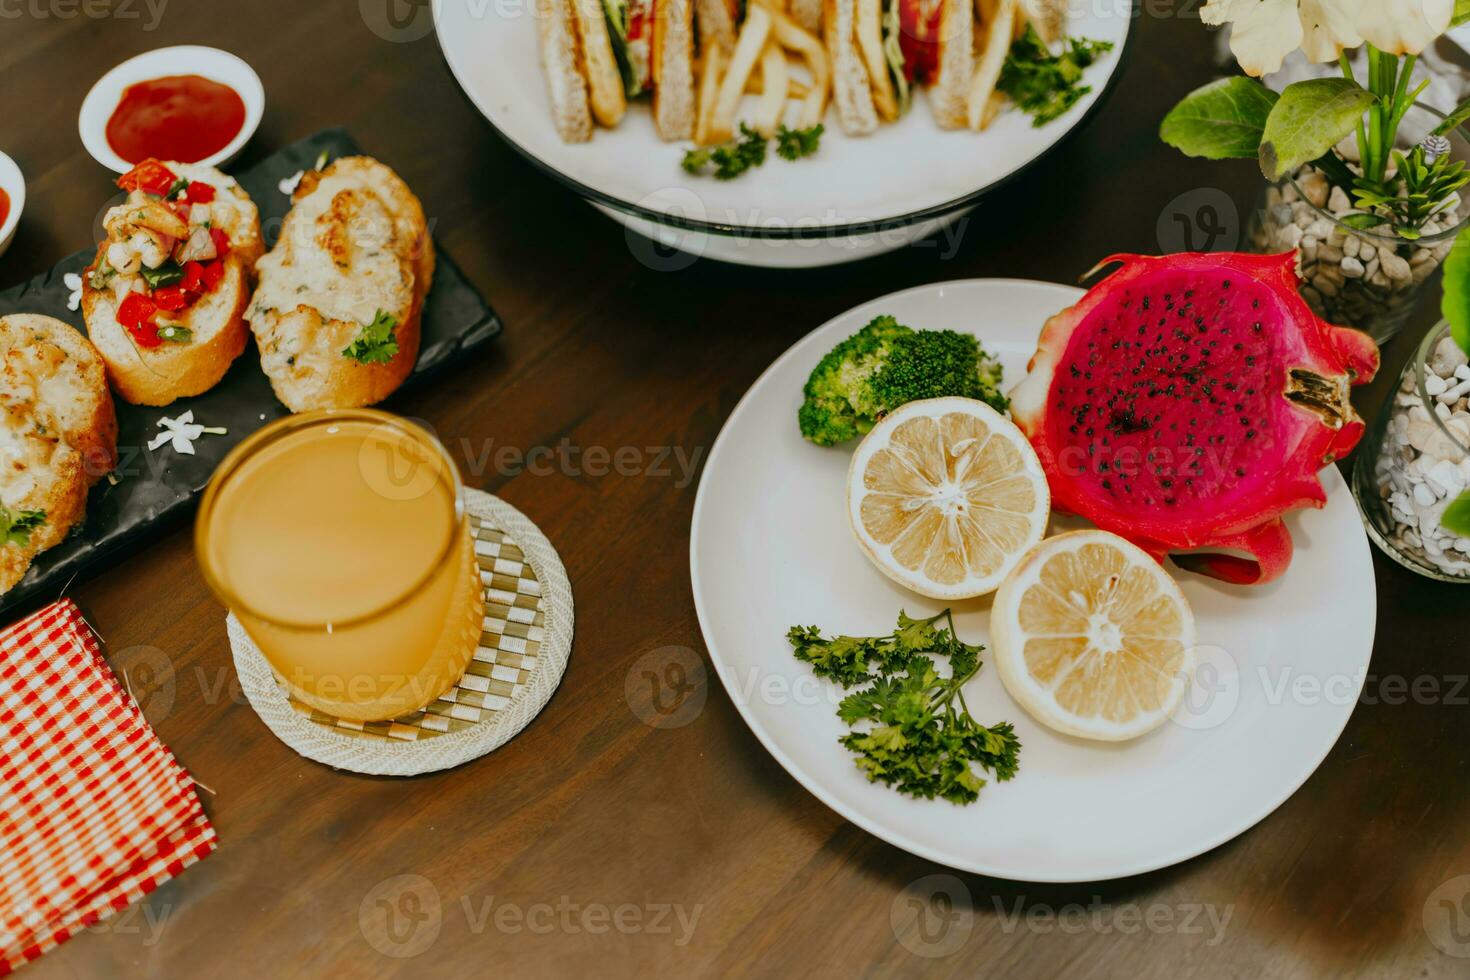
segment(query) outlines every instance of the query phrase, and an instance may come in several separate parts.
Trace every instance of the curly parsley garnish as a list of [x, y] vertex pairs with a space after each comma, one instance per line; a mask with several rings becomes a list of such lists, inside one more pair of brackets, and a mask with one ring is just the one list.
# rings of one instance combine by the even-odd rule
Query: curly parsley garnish
[[[955, 634], [952, 613], [948, 609], [928, 619], [915, 620], [900, 612], [894, 633], [880, 637], [823, 636], [817, 627], [793, 626], [787, 635], [797, 658], [813, 665], [815, 674], [833, 679], [845, 687], [862, 687], [841, 700], [837, 715], [853, 730], [839, 741], [857, 756], [854, 761], [871, 781], [880, 781], [908, 795], [929, 799], [940, 797], [961, 805], [975, 801], [986, 780], [975, 771], [974, 764], [991, 771], [999, 782], [1008, 780], [1017, 772], [1020, 743], [1010, 722], [983, 727], [970, 714], [962, 692], [963, 685], [980, 671], [982, 646], [962, 643]], [[949, 677], [940, 677], [930, 653], [949, 657]]]
[[682, 162], [682, 168], [693, 175], [703, 174], [713, 167], [713, 175], [719, 180], [729, 180], [739, 176], [751, 168], [761, 165], [765, 162], [768, 140], [745, 123], [741, 123], [739, 137], [718, 145], [695, 148], [686, 152]]
[[818, 150], [821, 137], [824, 132], [824, 126], [819, 123], [807, 129], [793, 130], [781, 124], [776, 135], [777, 147], [777, 155], [789, 161], [794, 161], [813, 154]]
[[23, 547], [29, 544], [31, 531], [45, 523], [47, 513], [43, 510], [20, 510], [12, 511], [0, 505], [0, 543], [10, 543]]
[[1011, 98], [1020, 109], [1034, 116], [1033, 127], [1040, 127], [1062, 115], [1084, 96], [1092, 91], [1091, 86], [1080, 84], [1083, 71], [1115, 46], [1110, 42], [1094, 41], [1083, 38], [1067, 38], [1063, 54], [1053, 55], [1034, 29], [1028, 26], [1024, 35], [1013, 43], [996, 87]]
[[365, 364], [389, 362], [398, 354], [399, 348], [394, 332], [398, 323], [395, 317], [379, 309], [371, 323], [364, 326], [355, 340], [341, 352], [343, 356], [353, 359]]

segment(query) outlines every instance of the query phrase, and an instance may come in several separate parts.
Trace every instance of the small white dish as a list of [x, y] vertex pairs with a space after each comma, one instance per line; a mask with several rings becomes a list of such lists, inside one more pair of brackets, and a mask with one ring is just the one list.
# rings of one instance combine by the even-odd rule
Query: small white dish
[[[1373, 562], [1352, 495], [1335, 466], [1322, 471], [1328, 504], [1287, 517], [1297, 549], [1288, 573], [1268, 586], [1236, 587], [1172, 569], [1196, 613], [1202, 663], [1179, 714], [1161, 729], [1130, 743], [1087, 742], [1046, 729], [1009, 696], [988, 653], [984, 669], [965, 686], [964, 699], [982, 724], [1011, 720], [1023, 745], [1016, 779], [986, 786], [972, 806], [912, 799], [865, 779], [837, 738], [846, 731], [835, 711], [844, 692], [795, 659], [784, 633], [798, 623], [856, 635], [883, 634], [899, 609], [925, 616], [945, 606], [904, 591], [859, 555], [843, 504], [853, 445], [824, 450], [800, 439], [796, 417], [806, 376], [825, 352], [882, 313], [915, 327], [972, 331], [1002, 363], [1008, 389], [1023, 377], [1042, 323], [1083, 295], [1077, 287], [996, 278], [931, 284], [884, 296], [839, 315], [798, 342], [768, 368], [736, 406], [708, 454], [693, 513], [690, 548], [693, 598], [714, 669], [748, 726], [782, 766], [835, 812], [895, 846], [956, 869], [1020, 881], [1084, 882], [1134, 875], [1184, 861], [1231, 839], [1262, 820], [1297, 790], [1330, 752], [1353, 711], [1369, 668], [1376, 614]], [[989, 600], [955, 603], [957, 631], [968, 642], [989, 644]]]
[[25, 184], [22, 172], [12, 158], [0, 151], [0, 190], [4, 191], [9, 199], [9, 212], [0, 225], [0, 256], [4, 255], [12, 241], [25, 203]]
[[264, 111], [264, 88], [256, 72], [244, 61], [232, 53], [207, 46], [184, 45], [155, 49], [121, 63], [105, 74], [91, 89], [82, 104], [79, 116], [79, 132], [85, 148], [102, 165], [118, 173], [125, 173], [133, 167], [111, 148], [106, 135], [107, 124], [127, 88], [132, 85], [162, 77], [182, 75], [198, 75], [233, 88], [244, 102], [246, 113], [244, 124], [234, 139], [220, 151], [197, 163], [222, 167], [236, 157], [257, 129]]

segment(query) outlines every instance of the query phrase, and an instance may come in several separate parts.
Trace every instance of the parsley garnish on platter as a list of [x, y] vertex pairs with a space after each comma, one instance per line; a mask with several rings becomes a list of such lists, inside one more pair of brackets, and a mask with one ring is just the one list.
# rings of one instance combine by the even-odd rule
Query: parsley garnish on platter
[[[1009, 722], [985, 728], [971, 716], [962, 692], [963, 685], [980, 671], [982, 646], [962, 643], [956, 636], [950, 609], [919, 621], [900, 612], [895, 632], [880, 637], [823, 636], [817, 627], [792, 627], [787, 633], [797, 659], [812, 664], [815, 674], [858, 689], [840, 701], [838, 716], [854, 730], [840, 739], [870, 781], [882, 782], [906, 794], [927, 799], [942, 798], [958, 804], [974, 802], [986, 782], [973, 765], [992, 771], [998, 781], [1008, 781], [1017, 771], [1020, 744]], [[930, 654], [949, 657], [949, 676], [941, 677]]]
[[792, 130], [781, 124], [776, 135], [778, 156], [789, 161], [794, 161], [813, 154], [818, 150], [821, 137], [824, 132], [824, 126], [820, 123], [806, 129]]
[[739, 137], [718, 145], [696, 148], [686, 152], [682, 162], [683, 169], [692, 174], [699, 175], [714, 167], [713, 175], [719, 180], [729, 180], [741, 175], [749, 169], [764, 164], [768, 139], [742, 122]]
[[9, 543], [24, 547], [28, 545], [31, 531], [44, 524], [46, 517], [45, 510], [20, 510], [12, 511], [0, 505], [0, 544]]
[[341, 352], [343, 356], [353, 359], [365, 364], [389, 362], [397, 355], [399, 348], [394, 332], [397, 324], [396, 318], [379, 308], [371, 323], [364, 326], [355, 340]]
[[1067, 38], [1063, 54], [1053, 55], [1033, 28], [1028, 26], [1024, 35], [1013, 43], [996, 87], [1011, 98], [1020, 109], [1034, 116], [1033, 127], [1040, 127], [1062, 115], [1082, 97], [1092, 91], [1091, 86], [1079, 84], [1084, 70], [1112, 48], [1114, 44], [1080, 38]]

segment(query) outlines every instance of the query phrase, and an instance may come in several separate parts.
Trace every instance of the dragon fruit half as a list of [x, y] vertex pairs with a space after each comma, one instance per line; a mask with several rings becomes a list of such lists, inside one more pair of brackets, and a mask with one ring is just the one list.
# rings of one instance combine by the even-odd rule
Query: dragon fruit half
[[1103, 261], [1123, 266], [1046, 324], [1028, 375], [1012, 393], [1012, 415], [1035, 447], [1047, 474], [1055, 505], [1130, 539], [1160, 559], [1173, 552], [1177, 564], [1236, 584], [1263, 582], [1282, 574], [1291, 559], [1292, 541], [1280, 517], [1293, 509], [1326, 503], [1317, 471], [1351, 451], [1365, 428], [1350, 404], [1350, 386], [1370, 380], [1378, 366], [1378, 349], [1364, 333], [1322, 322], [1298, 295], [1294, 253], [1269, 256], [1215, 253], [1148, 257], [1121, 254]]

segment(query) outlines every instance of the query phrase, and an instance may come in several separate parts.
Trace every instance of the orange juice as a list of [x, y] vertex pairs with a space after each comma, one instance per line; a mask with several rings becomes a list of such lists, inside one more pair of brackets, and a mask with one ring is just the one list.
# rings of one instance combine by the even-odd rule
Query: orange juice
[[440, 445], [420, 428], [385, 413], [368, 410], [310, 412], [269, 425], [236, 448], [221, 465], [205, 495], [198, 518], [196, 548], [206, 577], [299, 700], [336, 717], [358, 721], [381, 720], [405, 715], [432, 702], [461, 676], [478, 643], [484, 614], [483, 589], [455, 466]]

